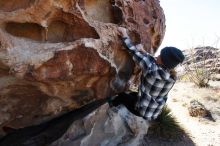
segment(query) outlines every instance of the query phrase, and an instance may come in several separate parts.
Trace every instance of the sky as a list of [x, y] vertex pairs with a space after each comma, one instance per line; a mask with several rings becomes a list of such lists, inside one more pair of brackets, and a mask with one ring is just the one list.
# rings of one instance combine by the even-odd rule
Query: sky
[[160, 0], [160, 4], [164, 11], [166, 20], [165, 25], [166, 23], [166, 30], [164, 39], [159, 49], [159, 50], [166, 46], [174, 46], [182, 50], [200, 46], [207, 46], [220, 47], [220, 0]]

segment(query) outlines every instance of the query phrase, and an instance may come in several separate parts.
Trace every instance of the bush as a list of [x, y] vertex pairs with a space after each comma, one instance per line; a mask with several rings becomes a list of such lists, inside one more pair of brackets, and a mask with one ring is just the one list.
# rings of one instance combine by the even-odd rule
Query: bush
[[208, 87], [208, 84], [211, 78], [212, 74], [214, 74], [217, 69], [217, 65], [219, 60], [217, 54], [215, 54], [216, 49], [212, 47], [199, 47], [201, 48], [197, 48], [191, 49], [187, 55], [187, 58], [184, 64], [185, 71], [185, 75], [190, 81], [194, 83], [199, 87]]
[[212, 73], [205, 69], [197, 69], [194, 71], [188, 71], [188, 76], [189, 80], [196, 84], [197, 86], [201, 88], [203, 87], [207, 87], [210, 85], [208, 84], [210, 79], [211, 74]]
[[162, 111], [161, 113], [156, 120], [152, 122], [148, 130], [148, 132], [147, 136], [150, 137], [166, 139], [171, 139], [173, 140], [182, 139], [183, 136], [186, 135], [185, 131], [181, 128], [179, 124], [176, 120], [171, 113], [171, 110], [166, 106], [165, 106]]

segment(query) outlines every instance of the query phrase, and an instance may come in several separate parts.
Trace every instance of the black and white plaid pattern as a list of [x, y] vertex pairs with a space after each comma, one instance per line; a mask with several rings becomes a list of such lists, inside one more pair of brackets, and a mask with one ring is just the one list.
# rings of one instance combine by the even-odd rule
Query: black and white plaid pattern
[[175, 78], [172, 78], [168, 70], [157, 64], [156, 64], [155, 60], [150, 54], [139, 51], [132, 43], [130, 39], [131, 38], [123, 38], [123, 40], [125, 44], [127, 49], [129, 49], [130, 54], [132, 55], [134, 60], [141, 68], [142, 69], [141, 82], [139, 86], [138, 93], [138, 98], [139, 98], [136, 104], [136, 108], [140, 113], [140, 115], [144, 118], [148, 120], [152, 120], [156, 119], [162, 110], [163, 106], [164, 106], [167, 99], [167, 95], [170, 90], [173, 86], [176, 80]]

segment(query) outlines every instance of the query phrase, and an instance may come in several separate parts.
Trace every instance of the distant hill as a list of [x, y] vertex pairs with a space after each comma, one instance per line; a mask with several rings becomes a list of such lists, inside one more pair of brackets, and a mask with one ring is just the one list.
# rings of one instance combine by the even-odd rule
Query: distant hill
[[188, 66], [191, 68], [196, 68], [194, 67], [202, 68], [206, 67], [206, 68], [211, 70], [209, 71], [212, 71], [216, 73], [220, 73], [220, 49], [209, 46], [206, 46], [202, 47], [197, 47], [193, 49], [183, 50], [185, 51], [183, 51], [186, 57], [185, 61], [184, 61], [183, 65]]

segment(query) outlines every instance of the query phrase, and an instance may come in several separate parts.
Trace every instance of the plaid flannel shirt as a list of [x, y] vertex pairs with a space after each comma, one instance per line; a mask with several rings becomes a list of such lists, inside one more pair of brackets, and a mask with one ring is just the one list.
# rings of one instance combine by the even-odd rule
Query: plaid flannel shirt
[[156, 119], [161, 112], [163, 107], [164, 106], [167, 99], [167, 95], [170, 90], [173, 86], [176, 80], [176, 79], [171, 76], [168, 70], [167, 70], [163, 67], [157, 64], [155, 60], [150, 54], [139, 51], [132, 43], [130, 39], [131, 38], [123, 38], [123, 40], [125, 44], [127, 49], [129, 49], [130, 54], [133, 56], [133, 60], [140, 66], [142, 70], [141, 81], [138, 90], [138, 99], [136, 105], [136, 110], [138, 110], [140, 114], [143, 118], [148, 120], [152, 120]]

